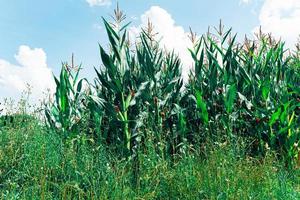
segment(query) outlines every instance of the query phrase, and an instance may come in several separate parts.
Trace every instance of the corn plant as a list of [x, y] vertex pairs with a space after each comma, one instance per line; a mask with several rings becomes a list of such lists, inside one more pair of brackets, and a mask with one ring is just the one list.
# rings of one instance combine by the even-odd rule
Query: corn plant
[[77, 126], [82, 118], [82, 115], [85, 108], [84, 104], [85, 96], [83, 85], [85, 79], [79, 79], [79, 75], [80, 67], [69, 66], [67, 63], [63, 63], [63, 66], [60, 73], [60, 77], [54, 77], [56, 85], [56, 91], [54, 97], [54, 101], [47, 104], [45, 111], [46, 119], [49, 125], [57, 131], [61, 133], [65, 136], [68, 136], [68, 134], [76, 134], [76, 131], [79, 131]]
[[[102, 123], [103, 123], [102, 132], [108, 143], [117, 143], [124, 147], [125, 151], [130, 152], [136, 144], [151, 138], [157, 141], [161, 155], [168, 149], [175, 148], [180, 142], [176, 140], [180, 137], [182, 142], [184, 131], [183, 125], [184, 118], [183, 111], [180, 115], [173, 110], [179, 109], [180, 93], [183, 84], [180, 71], [181, 63], [177, 56], [173, 53], [167, 53], [159, 48], [158, 42], [154, 41], [149, 31], [151, 28], [151, 24], [149, 24], [148, 30], [143, 30], [141, 34], [134, 50], [129, 46], [127, 33], [126, 29], [127, 25], [121, 26], [120, 24], [124, 18], [121, 11], [117, 9], [115, 23], [110, 23], [103, 19], [110, 44], [110, 51], [108, 54], [101, 45], [100, 48], [100, 55], [104, 66], [99, 70], [96, 69], [97, 78], [95, 83], [95, 87], [98, 97], [104, 100], [105, 112]], [[167, 146], [166, 140], [171, 141], [173, 145]], [[177, 129], [176, 123], [181, 123], [181, 128]]]

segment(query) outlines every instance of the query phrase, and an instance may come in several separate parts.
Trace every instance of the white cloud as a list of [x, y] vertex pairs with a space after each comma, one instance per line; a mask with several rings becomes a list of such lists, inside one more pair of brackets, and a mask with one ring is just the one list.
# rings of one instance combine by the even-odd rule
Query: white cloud
[[37, 48], [32, 49], [27, 46], [20, 46], [18, 53], [14, 56], [18, 64], [16, 65], [12, 64], [4, 59], [0, 59], [0, 90], [1, 98], [6, 97], [11, 98], [17, 100], [20, 96], [23, 91], [27, 89], [27, 85], [29, 84], [31, 88], [31, 102], [36, 104], [39, 99], [43, 98], [43, 93], [49, 88], [52, 92], [54, 88], [54, 83], [51, 69], [47, 67], [47, 59], [46, 54], [43, 49]]
[[[287, 47], [294, 47], [294, 43], [295, 44], [300, 33], [300, 0], [264, 0], [264, 2], [259, 15], [260, 26], [261, 24], [263, 32], [271, 32], [276, 38], [281, 38], [286, 41]], [[257, 30], [257, 26], [255, 30]]]
[[111, 5], [111, 0], [86, 0], [87, 2], [91, 7], [96, 6], [107, 6]]
[[137, 35], [142, 27], [144, 28], [147, 27], [148, 19], [150, 20], [154, 27], [154, 31], [158, 33], [157, 38], [160, 39], [160, 45], [170, 51], [174, 50], [180, 57], [183, 64], [183, 76], [185, 81], [193, 64], [193, 61], [189, 53], [188, 48], [192, 46], [192, 44], [188, 37], [188, 33], [184, 31], [184, 27], [176, 25], [175, 21], [169, 13], [165, 10], [158, 6], [153, 6], [140, 17], [141, 21], [141, 25], [137, 27], [131, 27], [130, 31], [132, 35]]

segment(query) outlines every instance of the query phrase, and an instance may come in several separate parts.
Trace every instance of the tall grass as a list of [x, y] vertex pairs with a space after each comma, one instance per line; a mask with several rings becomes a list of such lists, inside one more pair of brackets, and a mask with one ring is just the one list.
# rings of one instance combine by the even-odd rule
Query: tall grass
[[1, 129], [0, 140], [0, 199], [251, 199], [298, 199], [300, 195], [300, 187], [299, 171], [287, 171], [282, 164], [271, 151], [261, 158], [252, 158], [246, 155], [245, 144], [242, 140], [233, 146], [228, 143], [206, 144], [205, 150], [195, 150], [193, 154], [177, 156], [173, 160], [163, 159], [150, 149], [157, 144], [148, 141], [148, 154], [139, 154], [139, 171], [138, 184], [134, 178], [133, 164], [130, 160], [117, 158], [114, 152], [111, 152], [103, 146], [97, 145], [88, 136], [80, 135], [66, 143], [59, 135], [42, 126], [34, 119], [24, 121], [20, 118], [14, 122], [13, 126], [7, 126]]

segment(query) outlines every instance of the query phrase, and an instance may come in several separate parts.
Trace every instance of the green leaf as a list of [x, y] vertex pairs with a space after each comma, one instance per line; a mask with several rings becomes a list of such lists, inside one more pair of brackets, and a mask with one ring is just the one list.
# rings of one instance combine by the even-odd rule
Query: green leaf
[[230, 85], [226, 95], [225, 104], [227, 113], [229, 113], [233, 110], [234, 102], [236, 98], [237, 94], [237, 89], [236, 84], [232, 84], [234, 85]]
[[280, 118], [281, 112], [282, 111], [280, 106], [275, 113], [273, 113], [269, 122], [270, 127], [271, 126]]
[[265, 101], [267, 100], [270, 90], [270, 83], [269, 82], [265, 82], [262, 86], [262, 96]]
[[200, 91], [196, 90], [196, 98], [197, 108], [200, 109], [202, 118], [203, 119], [205, 124], [208, 124], [208, 115], [206, 103], [203, 100], [202, 95]]
[[125, 102], [125, 110], [127, 110], [129, 108], [132, 97], [131, 93], [130, 95], [129, 93], [128, 95]]

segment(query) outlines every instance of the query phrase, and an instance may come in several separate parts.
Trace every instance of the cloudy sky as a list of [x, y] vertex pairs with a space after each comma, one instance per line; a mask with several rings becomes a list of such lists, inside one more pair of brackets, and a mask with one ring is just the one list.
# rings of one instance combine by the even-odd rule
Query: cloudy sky
[[[47, 88], [53, 88], [52, 73], [57, 74], [61, 66], [61, 62], [70, 60], [71, 54], [74, 53], [77, 63], [82, 63], [84, 68], [83, 75], [91, 78], [94, 76], [93, 67], [101, 64], [98, 54], [98, 42], [105, 45], [107, 41], [101, 20], [101, 16], [108, 18], [117, 4], [115, 0], [0, 0], [0, 98], [9, 97], [17, 99], [28, 83], [33, 87], [32, 99], [36, 100], [42, 96], [42, 92]], [[234, 32], [238, 33], [241, 39], [245, 34], [250, 35], [261, 25], [265, 32], [272, 32], [275, 36], [283, 38], [289, 47], [293, 47], [300, 32], [300, 0], [183, 0], [119, 0], [120, 7], [125, 11], [128, 21], [132, 21], [131, 31], [137, 31], [146, 24], [148, 19], [152, 21], [156, 29], [162, 36], [162, 45], [169, 49], [175, 49], [188, 65], [190, 61], [186, 49], [190, 45], [186, 36], [190, 26], [199, 34], [206, 32], [208, 27], [218, 24], [220, 18], [227, 27], [233, 27]]]

